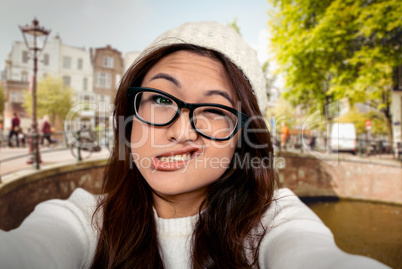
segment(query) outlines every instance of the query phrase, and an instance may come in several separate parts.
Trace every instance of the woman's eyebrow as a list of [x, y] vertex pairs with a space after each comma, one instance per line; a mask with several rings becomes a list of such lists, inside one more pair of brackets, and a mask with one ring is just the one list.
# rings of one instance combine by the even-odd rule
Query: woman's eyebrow
[[154, 76], [149, 80], [151, 81], [157, 79], [165, 79], [173, 83], [176, 87], [181, 88], [181, 85], [179, 81], [170, 75], [165, 73], [158, 73], [158, 74]]
[[234, 108], [235, 105], [233, 99], [231, 98], [227, 92], [219, 90], [210, 90], [205, 93], [206, 96], [217, 95], [219, 95], [225, 98], [231, 103]]
[[[164, 73], [158, 73], [158, 74], [154, 76], [149, 80], [151, 81], [157, 79], [165, 79], [173, 83], [176, 87], [181, 88], [181, 85], [179, 81], [175, 78], [168, 74]], [[234, 106], [234, 102], [227, 92], [220, 90], [210, 90], [205, 93], [206, 96], [217, 95], [219, 95], [225, 98], [226, 99]]]

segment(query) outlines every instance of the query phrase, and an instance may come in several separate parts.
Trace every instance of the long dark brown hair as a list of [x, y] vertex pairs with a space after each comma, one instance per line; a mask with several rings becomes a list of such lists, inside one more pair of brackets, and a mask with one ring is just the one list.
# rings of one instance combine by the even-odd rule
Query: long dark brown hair
[[[100, 212], [103, 216], [99, 224], [100, 234], [92, 268], [165, 268], [159, 252], [156, 226], [153, 210], [152, 190], [130, 159], [130, 146], [123, 140], [130, 141], [131, 123], [126, 124], [129, 104], [126, 98], [126, 89], [131, 86], [140, 86], [145, 74], [162, 58], [176, 51], [184, 50], [219, 60], [223, 65], [239, 99], [243, 100], [241, 110], [251, 118], [248, 126], [249, 132], [241, 134], [235, 154], [239, 157], [233, 159], [227, 171], [217, 180], [209, 186], [207, 195], [199, 210], [199, 218], [193, 234], [192, 261], [193, 268], [243, 268], [258, 267], [258, 249], [266, 230], [261, 224], [261, 218], [272, 201], [274, 186], [273, 151], [268, 132], [252, 132], [251, 130], [267, 129], [249, 83], [240, 70], [220, 53], [188, 44], [176, 44], [157, 49], [147, 55], [130, 68], [123, 77], [116, 96], [114, 116], [115, 123], [114, 134], [115, 146], [105, 171], [103, 187], [105, 198], [100, 202], [94, 215]], [[259, 158], [259, 160], [270, 160], [271, 165], [250, 166], [235, 163], [248, 158]], [[120, 124], [125, 124], [126, 128], [119, 128]], [[255, 233], [256, 227], [263, 227]]]

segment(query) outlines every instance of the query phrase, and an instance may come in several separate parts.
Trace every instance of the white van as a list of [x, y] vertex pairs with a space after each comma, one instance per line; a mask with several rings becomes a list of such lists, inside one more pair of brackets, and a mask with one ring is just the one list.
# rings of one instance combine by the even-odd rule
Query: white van
[[356, 153], [357, 148], [356, 131], [355, 127], [353, 123], [334, 123], [331, 127], [330, 147], [332, 152], [350, 152], [354, 154]]

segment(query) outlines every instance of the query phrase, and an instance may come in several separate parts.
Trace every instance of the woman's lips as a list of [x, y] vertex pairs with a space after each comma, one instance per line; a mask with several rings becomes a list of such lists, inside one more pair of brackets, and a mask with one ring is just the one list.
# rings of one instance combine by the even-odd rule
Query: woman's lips
[[157, 157], [160, 161], [167, 162], [171, 162], [186, 161], [191, 159], [191, 153], [185, 153], [187, 154], [183, 154], [171, 156], [161, 156]]
[[154, 157], [152, 161], [152, 168], [156, 170], [163, 171], [175, 171], [187, 166], [190, 161], [200, 155], [200, 149], [196, 148], [197, 149], [191, 149], [176, 151], [174, 152], [170, 152]]

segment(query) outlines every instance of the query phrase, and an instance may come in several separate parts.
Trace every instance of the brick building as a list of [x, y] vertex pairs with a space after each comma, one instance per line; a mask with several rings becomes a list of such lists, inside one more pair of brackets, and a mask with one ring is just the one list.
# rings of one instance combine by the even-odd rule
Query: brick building
[[93, 91], [96, 96], [96, 100], [99, 114], [95, 118], [95, 125], [97, 126], [101, 123], [107, 123], [111, 115], [112, 109], [110, 105], [113, 104], [117, 89], [124, 71], [124, 64], [122, 54], [121, 52], [112, 48], [109, 44], [105, 47], [90, 50], [93, 68]]

